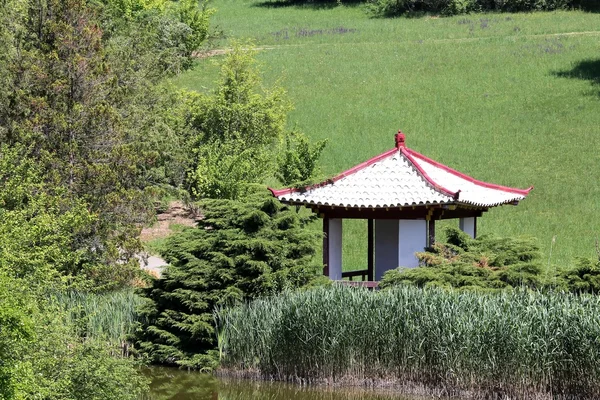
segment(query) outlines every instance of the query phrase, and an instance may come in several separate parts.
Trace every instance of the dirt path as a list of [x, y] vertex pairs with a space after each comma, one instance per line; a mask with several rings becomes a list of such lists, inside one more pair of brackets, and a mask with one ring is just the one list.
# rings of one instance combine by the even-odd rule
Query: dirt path
[[[175, 201], [170, 203], [166, 211], [157, 214], [157, 222], [150, 227], [143, 228], [140, 235], [140, 240], [145, 243], [159, 239], [164, 239], [175, 233], [174, 227], [179, 226], [195, 226], [197, 222], [201, 217], [198, 211], [190, 208], [180, 201]], [[163, 269], [168, 264], [165, 260], [158, 256], [146, 252], [139, 255], [140, 267], [156, 277], [160, 277]]]
[[[408, 40], [402, 40], [389, 42], [401, 43], [406, 42], [431, 43], [452, 43], [471, 42], [489, 40], [501, 38], [509, 40], [513, 40], [523, 38], [546, 38], [566, 36], [600, 36], [600, 31], [576, 31], [574, 32], [534, 34], [515, 35], [505, 36], [493, 36], [471, 37], [445, 39], [445, 38], [438, 39]], [[293, 44], [273, 45], [256, 47], [253, 49], [258, 51], [284, 49], [289, 48], [310, 46], [312, 47], [338, 46], [351, 45], [349, 46], [364, 45], [371, 45], [380, 43], [382, 42], [351, 42], [329, 43], [314, 43], [297, 43]], [[229, 54], [233, 50], [230, 48], [223, 48], [194, 53], [194, 57], [201, 59]]]

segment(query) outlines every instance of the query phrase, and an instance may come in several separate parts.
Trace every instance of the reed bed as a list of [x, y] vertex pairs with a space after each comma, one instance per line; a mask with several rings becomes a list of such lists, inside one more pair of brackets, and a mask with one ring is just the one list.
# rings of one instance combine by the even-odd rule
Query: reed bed
[[103, 340], [121, 348], [124, 352], [128, 352], [128, 341], [134, 330], [136, 325], [140, 318], [136, 310], [141, 305], [142, 299], [130, 289], [100, 294], [74, 291], [57, 293], [51, 296], [61, 308], [66, 311], [66, 322], [75, 327], [79, 336], [85, 338]]
[[257, 371], [264, 378], [310, 382], [394, 382], [403, 386], [408, 382], [447, 394], [483, 398], [599, 398], [600, 391], [600, 297], [518, 291], [489, 294], [403, 287], [374, 292], [358, 288], [332, 287], [299, 292], [290, 292], [277, 297], [259, 300], [230, 309], [218, 309], [215, 316], [219, 329], [219, 345], [223, 355], [222, 365], [225, 369], [240, 371]]

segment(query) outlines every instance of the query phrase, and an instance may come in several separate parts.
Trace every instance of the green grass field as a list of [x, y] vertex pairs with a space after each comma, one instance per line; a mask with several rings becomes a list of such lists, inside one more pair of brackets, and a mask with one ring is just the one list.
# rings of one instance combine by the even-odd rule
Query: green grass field
[[[261, 50], [258, 55], [267, 85], [279, 81], [296, 107], [289, 121], [314, 139], [330, 138], [322, 159], [322, 170], [332, 175], [393, 147], [393, 135], [400, 128], [406, 133], [408, 146], [428, 156], [480, 179], [521, 188], [536, 186], [529, 198], [517, 207], [507, 206], [491, 210], [479, 222], [478, 233], [535, 236], [552, 264], [566, 265], [576, 256], [593, 256], [600, 225], [600, 14], [576, 11], [566, 12], [510, 14], [478, 14], [446, 18], [429, 17], [385, 19], [370, 17], [361, 5], [324, 7], [313, 3], [302, 7], [247, 0], [216, 0], [210, 5], [218, 9], [212, 24], [227, 36], [216, 45], [224, 49], [229, 39], [251, 39]], [[194, 69], [178, 77], [174, 82], [179, 86], [202, 91], [212, 89], [218, 70], [218, 57], [200, 60]], [[345, 243], [345, 269], [363, 268], [366, 263], [364, 223], [347, 224]]]

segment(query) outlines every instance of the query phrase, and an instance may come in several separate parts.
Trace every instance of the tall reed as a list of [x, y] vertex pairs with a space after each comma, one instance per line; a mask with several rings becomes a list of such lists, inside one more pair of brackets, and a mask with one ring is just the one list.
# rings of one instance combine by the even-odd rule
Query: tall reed
[[300, 292], [290, 292], [280, 296], [256, 301], [231, 309], [220, 309], [214, 314], [220, 330], [220, 346], [224, 351], [223, 367], [237, 370], [257, 370], [265, 376], [277, 379], [303, 379], [309, 381], [352, 379], [377, 379], [420, 384], [449, 393], [479, 393], [481, 397], [532, 396], [574, 398], [597, 398], [600, 394], [600, 297], [553, 293], [547, 294], [520, 291], [486, 294], [406, 287], [376, 292], [356, 288], [332, 287]]
[[67, 322], [73, 325], [77, 330], [77, 334], [83, 338], [90, 338], [103, 340], [120, 347], [126, 352], [128, 346], [127, 342], [134, 329], [139, 317], [136, 310], [143, 300], [131, 290], [122, 290], [114, 292], [99, 294], [73, 291], [56, 293], [51, 296], [61, 308], [66, 311]]

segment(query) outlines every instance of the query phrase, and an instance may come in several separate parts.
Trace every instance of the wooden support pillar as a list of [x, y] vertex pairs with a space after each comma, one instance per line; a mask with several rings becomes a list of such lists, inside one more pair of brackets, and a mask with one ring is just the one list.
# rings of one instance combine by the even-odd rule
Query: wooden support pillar
[[323, 276], [329, 276], [329, 219], [326, 215], [323, 218], [323, 233], [322, 246], [323, 268]]
[[399, 230], [399, 221], [397, 220], [375, 219], [375, 263], [374, 280], [379, 281], [388, 270], [397, 268], [399, 265], [399, 242], [398, 238]]
[[367, 265], [368, 272], [367, 281], [373, 281], [374, 279], [374, 219], [368, 219], [368, 247], [367, 252], [368, 250]]
[[427, 246], [430, 247], [435, 243], [435, 220], [431, 218], [428, 222], [428, 235]]
[[466, 218], [460, 218], [459, 221], [459, 229], [466, 233], [473, 238], [476, 238], [477, 229], [476, 228], [476, 217], [470, 217]]

